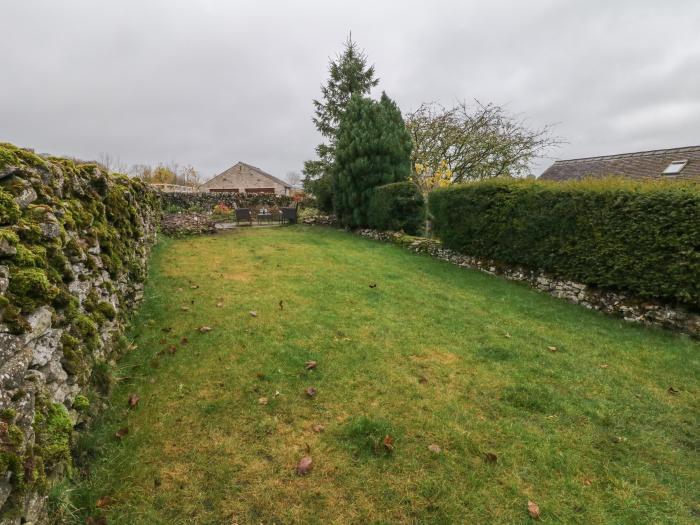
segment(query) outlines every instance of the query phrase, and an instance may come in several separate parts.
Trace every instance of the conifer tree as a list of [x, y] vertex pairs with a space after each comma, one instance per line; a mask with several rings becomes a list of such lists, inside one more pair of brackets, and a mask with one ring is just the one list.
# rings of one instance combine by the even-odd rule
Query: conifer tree
[[399, 108], [384, 92], [379, 102], [357, 94], [353, 95], [341, 119], [335, 151], [332, 182], [334, 210], [342, 226], [361, 227], [367, 225], [367, 210], [372, 192], [375, 187], [408, 179], [411, 173], [410, 157], [412, 146], [411, 138], [406, 128]]
[[317, 145], [316, 152], [319, 159], [306, 161], [304, 165], [304, 188], [317, 196], [320, 208], [329, 211], [332, 205], [330, 192], [331, 188], [332, 167], [340, 120], [350, 99], [353, 94], [366, 95], [379, 81], [375, 76], [374, 66], [368, 66], [366, 56], [357, 46], [350, 35], [341, 54], [329, 63], [329, 79], [322, 89], [322, 99], [313, 101], [315, 109], [313, 121], [326, 142]]

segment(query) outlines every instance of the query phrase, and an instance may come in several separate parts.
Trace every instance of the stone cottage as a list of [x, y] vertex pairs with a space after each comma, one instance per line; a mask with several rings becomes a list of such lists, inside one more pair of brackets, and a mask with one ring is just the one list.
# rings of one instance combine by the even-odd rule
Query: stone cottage
[[280, 195], [289, 195], [292, 189], [290, 184], [254, 166], [241, 162], [236, 163], [236, 164], [199, 186], [199, 192], [240, 193], [266, 193]]

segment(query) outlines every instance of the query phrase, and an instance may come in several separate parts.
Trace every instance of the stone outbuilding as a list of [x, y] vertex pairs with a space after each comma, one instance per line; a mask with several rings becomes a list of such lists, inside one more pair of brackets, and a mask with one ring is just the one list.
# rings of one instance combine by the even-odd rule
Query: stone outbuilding
[[241, 162], [236, 163], [236, 164], [199, 186], [199, 192], [238, 193], [261, 193], [281, 195], [289, 195], [292, 188], [290, 184], [254, 166]]

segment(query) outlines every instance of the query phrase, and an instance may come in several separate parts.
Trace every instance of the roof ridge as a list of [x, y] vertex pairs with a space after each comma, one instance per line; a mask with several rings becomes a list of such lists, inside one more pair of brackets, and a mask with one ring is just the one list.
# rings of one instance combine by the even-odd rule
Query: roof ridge
[[255, 170], [268, 177], [280, 184], [286, 187], [292, 188], [290, 184], [282, 180], [263, 170], [255, 166], [242, 161], [238, 161], [233, 167], [238, 164], [241, 164]]
[[554, 164], [559, 164], [598, 160], [612, 160], [621, 158], [625, 158], [641, 156], [658, 155], [672, 153], [682, 153], [687, 151], [700, 150], [700, 145], [695, 146], [690, 146], [675, 148], [660, 149], [608, 155], [575, 158], [571, 159], [564, 159], [556, 160]]

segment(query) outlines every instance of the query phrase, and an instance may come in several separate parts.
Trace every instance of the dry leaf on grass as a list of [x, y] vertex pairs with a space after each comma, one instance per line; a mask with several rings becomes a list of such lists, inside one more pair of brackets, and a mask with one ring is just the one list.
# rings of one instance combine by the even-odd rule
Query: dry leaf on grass
[[377, 286], [377, 284], [375, 283], [371, 283], [370, 285], [369, 283], [369, 288], [376, 288]]
[[179, 308], [183, 311], [188, 311], [191, 309], [187, 306], [182, 306]]
[[207, 326], [202, 326], [199, 328], [199, 332], [202, 333], [206, 333], [211, 331], [212, 329], [211, 327]]
[[436, 454], [438, 454], [441, 452], [441, 448], [439, 445], [435, 444], [430, 444], [427, 449]]
[[124, 437], [128, 435], [129, 431], [128, 427], [125, 427], [121, 428], [115, 432], [115, 436], [119, 439], [123, 439]]
[[394, 449], [394, 438], [390, 435], [386, 435], [383, 440], [383, 445], [387, 451], [392, 452]]
[[251, 311], [249, 312], [250, 316], [255, 317], [257, 317], [257, 311]]
[[672, 386], [669, 386], [667, 390], [668, 393], [672, 395], [677, 395], [681, 392]]
[[323, 425], [320, 424], [316, 424], [312, 426], [312, 430], [317, 433], [320, 433], [324, 432], [325, 428]]
[[139, 396], [137, 394], [133, 393], [129, 395], [128, 400], [128, 404], [130, 408], [135, 408], [138, 404], [140, 400]]
[[258, 399], [258, 404], [263, 405], [267, 405], [268, 403], [268, 398], [266, 397], [262, 397]]
[[528, 511], [530, 515], [533, 519], [538, 520], [540, 517], [540, 510], [538, 504], [532, 501], [528, 500]]
[[547, 349], [551, 352], [557, 352], [558, 350], [558, 348], [554, 346], [548, 346]]
[[305, 390], [305, 392], [308, 397], [312, 397], [316, 396], [317, 392], [317, 390], [313, 387], [307, 387]]
[[495, 453], [491, 452], [487, 452], [485, 453], [484, 454], [484, 460], [488, 463], [496, 463], [498, 459], [498, 457]]
[[313, 466], [313, 462], [311, 456], [306, 456], [301, 458], [297, 465], [296, 469], [296, 473], [301, 476], [307, 475], [311, 471]]
[[216, 302], [216, 307], [219, 308], [223, 308], [224, 304], [223, 302], [218, 302], [217, 304]]
[[316, 368], [317, 366], [317, 362], [313, 360], [309, 361], [308, 360], [305, 364], [305, 369], [308, 370], [312, 370]]
[[96, 507], [99, 508], [104, 508], [109, 506], [114, 503], [114, 499], [108, 496], [105, 496], [100, 498], [96, 501]]

